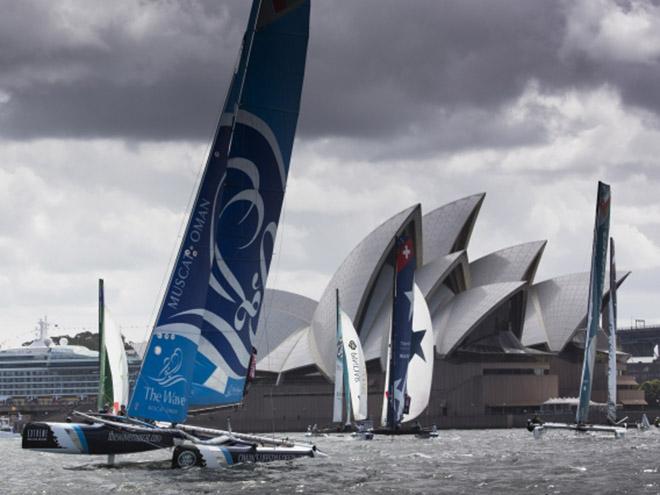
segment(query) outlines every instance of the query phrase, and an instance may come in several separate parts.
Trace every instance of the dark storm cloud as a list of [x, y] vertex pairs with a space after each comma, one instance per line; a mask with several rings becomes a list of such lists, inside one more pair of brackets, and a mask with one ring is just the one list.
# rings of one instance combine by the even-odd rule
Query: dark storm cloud
[[563, 30], [563, 18], [556, 4], [547, 2], [407, 2], [403, 8], [401, 2], [356, 2], [350, 10], [325, 2], [314, 4], [316, 17], [325, 21], [315, 26], [317, 31], [311, 39], [311, 52], [322, 56], [309, 58], [305, 104], [316, 111], [304, 113], [303, 120], [309, 133], [347, 135], [378, 135], [395, 130], [404, 131], [408, 124], [432, 119], [439, 106], [451, 112], [466, 108], [494, 108], [519, 95], [531, 77], [550, 78], [552, 74], [547, 65], [555, 65]]
[[[658, 64], [615, 62], [564, 46], [570, 4], [559, 2], [497, 1], [426, 1], [364, 0], [357, 2], [317, 1], [313, 3], [309, 56], [299, 134], [304, 137], [333, 136], [355, 138], [401, 140], [400, 144], [422, 154], [437, 150], [540, 142], [545, 139], [543, 122], [511, 127], [496, 115], [515, 101], [532, 79], [546, 92], [610, 84], [619, 90], [626, 102], [659, 111]], [[247, 16], [248, 1], [124, 3], [131, 16], [119, 10], [80, 1], [76, 8], [95, 12], [99, 21], [85, 26], [92, 41], [80, 42], [75, 28], [62, 29], [62, 13], [50, 7], [50, 3], [7, 2], [0, 24], [0, 97], [0, 123], [0, 133], [6, 137], [29, 138], [48, 136], [91, 137], [117, 137], [129, 139], [207, 139], [224, 96]], [[132, 21], [144, 18], [137, 36]], [[153, 19], [153, 11], [167, 13]]]
[[206, 139], [210, 134], [222, 102], [241, 39], [244, 21], [239, 25], [235, 19], [246, 16], [249, 5], [238, 0], [229, 3], [211, 2], [122, 2], [109, 7], [104, 3], [79, 2], [73, 4], [75, 11], [68, 10], [56, 2], [7, 2], [0, 18], [0, 134], [11, 138], [66, 137], [116, 137], [130, 139]]

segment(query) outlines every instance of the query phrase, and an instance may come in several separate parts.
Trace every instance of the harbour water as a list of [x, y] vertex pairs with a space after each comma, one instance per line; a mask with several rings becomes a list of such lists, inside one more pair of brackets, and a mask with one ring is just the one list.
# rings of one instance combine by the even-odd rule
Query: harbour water
[[379, 437], [371, 441], [356, 441], [345, 435], [314, 439], [317, 446], [330, 456], [322, 458], [238, 466], [221, 470], [192, 469], [183, 471], [170, 469], [170, 451], [118, 456], [116, 467], [105, 466], [105, 457], [68, 456], [22, 451], [19, 438], [0, 438], [0, 492], [4, 494], [68, 494], [110, 493], [169, 494], [193, 493], [254, 494], [330, 494], [349, 493], [372, 494], [570, 494], [589, 493], [610, 494], [660, 494], [660, 430], [653, 428], [647, 432], [629, 431], [624, 439], [559, 431], [548, 432], [541, 440], [534, 440], [527, 430], [443, 430], [437, 439], [421, 440], [411, 437]]

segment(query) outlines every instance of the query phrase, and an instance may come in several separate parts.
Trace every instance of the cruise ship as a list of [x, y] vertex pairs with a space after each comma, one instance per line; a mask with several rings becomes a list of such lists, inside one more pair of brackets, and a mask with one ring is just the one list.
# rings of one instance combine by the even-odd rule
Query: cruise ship
[[[48, 322], [45, 317], [38, 322], [38, 339], [26, 346], [0, 350], [0, 401], [18, 402], [39, 400], [41, 402], [46, 402], [70, 399], [84, 400], [96, 395], [98, 391], [99, 373], [98, 352], [79, 345], [69, 345], [66, 338], [61, 338], [59, 343], [54, 343], [48, 336]], [[129, 381], [133, 382], [140, 366], [139, 359], [134, 351], [128, 353], [129, 373]]]

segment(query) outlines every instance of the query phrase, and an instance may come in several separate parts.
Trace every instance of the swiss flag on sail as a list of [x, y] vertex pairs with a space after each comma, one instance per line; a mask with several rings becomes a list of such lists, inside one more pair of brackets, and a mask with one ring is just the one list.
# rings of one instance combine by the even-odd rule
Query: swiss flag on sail
[[273, 6], [275, 13], [278, 13], [287, 8], [287, 0], [273, 0]]
[[414, 256], [413, 245], [412, 239], [406, 237], [402, 237], [398, 239], [397, 245], [396, 264], [397, 272], [399, 272], [407, 266]]
[[610, 198], [609, 193], [598, 205], [598, 215], [601, 216], [605, 216], [609, 214], [610, 202]]

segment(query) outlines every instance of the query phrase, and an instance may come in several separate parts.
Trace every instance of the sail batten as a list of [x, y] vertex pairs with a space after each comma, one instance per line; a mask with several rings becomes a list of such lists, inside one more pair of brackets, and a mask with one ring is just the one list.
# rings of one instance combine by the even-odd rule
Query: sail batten
[[596, 342], [599, 324], [604, 284], [607, 255], [607, 242], [609, 235], [610, 205], [610, 186], [599, 181], [598, 187], [594, 234], [592, 250], [588, 306], [584, 356], [578, 406], [576, 414], [576, 423], [583, 424], [587, 423], [596, 353]]

